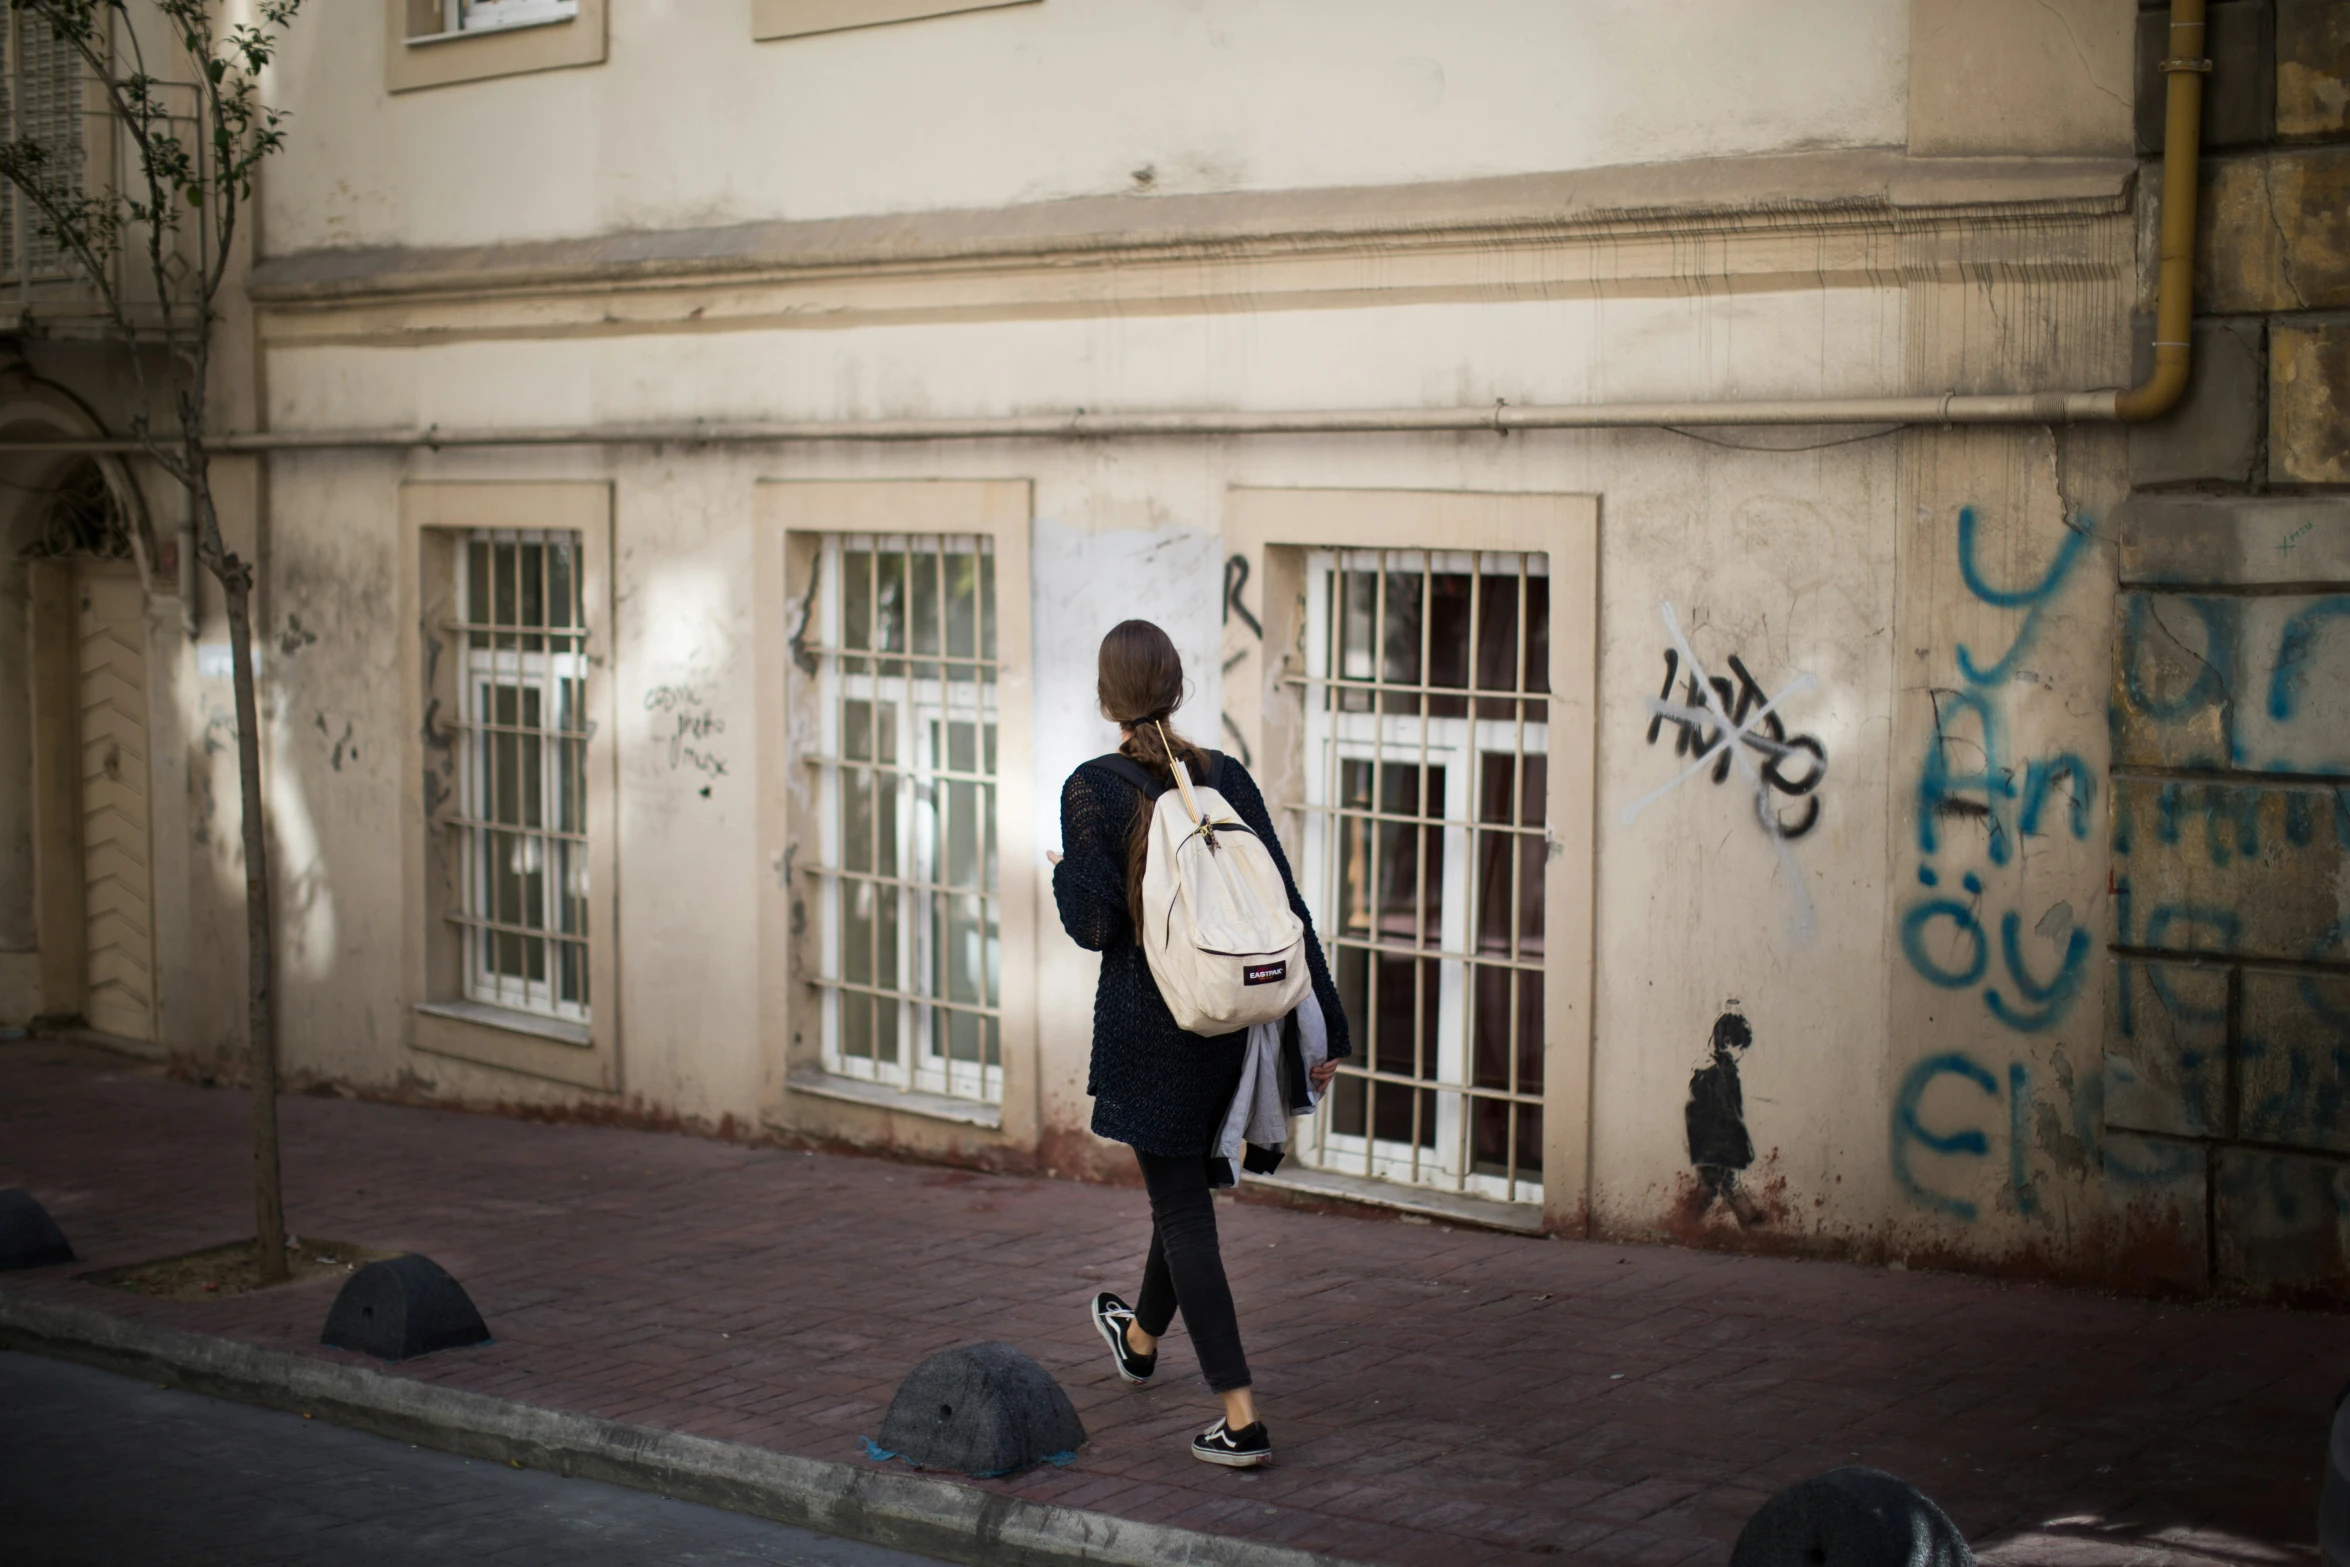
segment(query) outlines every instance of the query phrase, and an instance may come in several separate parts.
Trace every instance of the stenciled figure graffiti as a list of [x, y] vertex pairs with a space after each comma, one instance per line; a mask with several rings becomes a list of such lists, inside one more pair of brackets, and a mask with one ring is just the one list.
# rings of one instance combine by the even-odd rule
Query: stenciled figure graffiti
[[1693, 1203], [1697, 1217], [1709, 1212], [1717, 1201], [1727, 1206], [1742, 1228], [1761, 1225], [1766, 1219], [1758, 1205], [1739, 1186], [1739, 1175], [1753, 1163], [1754, 1147], [1744, 1120], [1739, 1061], [1752, 1044], [1752, 1031], [1746, 1019], [1735, 1011], [1724, 1012], [1712, 1026], [1709, 1062], [1692, 1074], [1685, 1118], [1689, 1158], [1700, 1183]]

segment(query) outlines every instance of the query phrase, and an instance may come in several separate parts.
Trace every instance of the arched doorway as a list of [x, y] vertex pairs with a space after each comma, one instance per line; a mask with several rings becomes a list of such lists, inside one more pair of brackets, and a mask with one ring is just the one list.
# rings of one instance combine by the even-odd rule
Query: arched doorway
[[0, 704], [17, 709], [5, 721], [27, 737], [15, 764], [0, 770], [0, 948], [33, 961], [16, 963], [11, 1010], [81, 1023], [104, 1034], [147, 1043], [156, 1037], [147, 594], [141, 532], [122, 500], [123, 477], [90, 458], [67, 458], [12, 486], [15, 514], [0, 564], [0, 620], [21, 626], [0, 667]]

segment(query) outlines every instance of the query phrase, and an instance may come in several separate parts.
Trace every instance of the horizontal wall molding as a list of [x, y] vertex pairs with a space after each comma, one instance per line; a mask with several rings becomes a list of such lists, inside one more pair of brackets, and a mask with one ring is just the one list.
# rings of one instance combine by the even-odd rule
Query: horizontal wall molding
[[[1326, 434], [1494, 434], [1580, 429], [1835, 426], [1929, 426], [2097, 423], [2117, 420], [2117, 389], [1821, 399], [1739, 400], [1569, 405], [1514, 405], [1358, 410], [1091, 412], [902, 419], [582, 424], [569, 426], [446, 427], [245, 431], [215, 435], [205, 443], [214, 454], [622, 445], [701, 446], [1135, 438], [1183, 439]], [[136, 437], [0, 439], [0, 454], [145, 452]]]
[[2132, 162], [2094, 159], [1921, 159], [1875, 149], [1663, 164], [1396, 187], [1155, 197], [1098, 197], [1003, 208], [631, 232], [473, 247], [321, 250], [267, 258], [251, 276], [264, 341], [275, 344], [409, 344], [435, 341], [845, 327], [876, 323], [1471, 301], [1701, 295], [2133, 275]]

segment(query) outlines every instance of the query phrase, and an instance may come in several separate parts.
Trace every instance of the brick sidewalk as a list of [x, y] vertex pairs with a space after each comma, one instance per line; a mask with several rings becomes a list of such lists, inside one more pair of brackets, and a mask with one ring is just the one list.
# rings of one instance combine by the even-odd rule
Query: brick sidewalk
[[[1093, 1289], [1133, 1290], [1147, 1237], [1139, 1192], [493, 1117], [295, 1097], [284, 1102], [285, 1171], [295, 1231], [431, 1255], [466, 1283], [498, 1342], [420, 1360], [397, 1374], [540, 1405], [837, 1460], [854, 1458], [907, 1369], [932, 1350], [990, 1337], [1020, 1344], [1062, 1379], [1093, 1437], [1075, 1465], [988, 1484], [1036, 1500], [1387, 1563], [1720, 1562], [1751, 1511], [1781, 1485], [1856, 1458], [1912, 1478], [1999, 1562], [2313, 1563], [2318, 1476], [2332, 1394], [2350, 1375], [2350, 1333], [2341, 1317], [2155, 1304], [1949, 1276], [1520, 1238], [1247, 1204], [1219, 1210], [1245, 1335], [1281, 1462], [1250, 1474], [1193, 1462], [1183, 1439], [1214, 1414], [1177, 1329], [1159, 1387], [1131, 1393], [1111, 1374], [1082, 1310]], [[52, 1208], [90, 1268], [166, 1256], [250, 1232], [245, 1096], [181, 1085], [111, 1057], [37, 1044], [0, 1046], [0, 1186], [25, 1185]], [[202, 1305], [150, 1301], [94, 1287], [53, 1268], [0, 1285], [273, 1348], [360, 1363], [316, 1345], [330, 1284]]]

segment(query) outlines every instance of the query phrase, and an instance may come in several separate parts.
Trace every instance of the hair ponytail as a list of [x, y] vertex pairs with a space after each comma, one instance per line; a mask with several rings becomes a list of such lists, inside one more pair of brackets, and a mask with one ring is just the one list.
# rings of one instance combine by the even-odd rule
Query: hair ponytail
[[[1180, 760], [1197, 786], [1212, 786], [1207, 753], [1176, 732], [1170, 719], [1184, 698], [1181, 660], [1165, 630], [1146, 620], [1127, 620], [1114, 627], [1103, 639], [1098, 658], [1097, 695], [1103, 715], [1122, 726], [1119, 753], [1139, 763], [1170, 787], [1173, 783], [1172, 766]], [[1152, 812], [1148, 802], [1140, 799], [1128, 837], [1126, 861], [1129, 909], [1138, 942], [1144, 926], [1141, 892]]]

